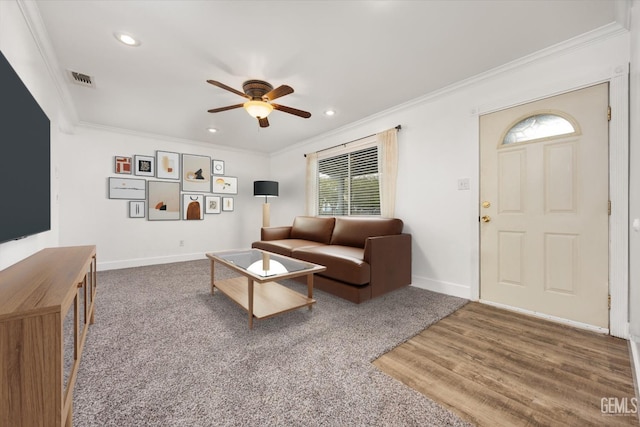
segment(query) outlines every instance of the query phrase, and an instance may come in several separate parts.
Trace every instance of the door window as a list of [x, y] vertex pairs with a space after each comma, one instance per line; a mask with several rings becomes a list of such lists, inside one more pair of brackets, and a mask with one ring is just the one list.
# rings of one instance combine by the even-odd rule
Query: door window
[[569, 120], [557, 114], [544, 113], [529, 116], [519, 121], [508, 130], [502, 142], [503, 145], [525, 142], [558, 136], [568, 135], [576, 133], [576, 129]]

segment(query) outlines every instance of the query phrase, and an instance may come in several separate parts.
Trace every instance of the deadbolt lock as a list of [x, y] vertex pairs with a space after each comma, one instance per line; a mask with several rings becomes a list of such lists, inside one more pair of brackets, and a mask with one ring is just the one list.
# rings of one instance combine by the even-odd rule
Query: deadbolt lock
[[487, 223], [491, 221], [491, 217], [487, 215], [483, 216], [481, 217], [483, 218], [481, 218], [483, 222]]
[[491, 205], [492, 204], [488, 201], [484, 201], [483, 203], [482, 201], [482, 207], [485, 208], [489, 208]]

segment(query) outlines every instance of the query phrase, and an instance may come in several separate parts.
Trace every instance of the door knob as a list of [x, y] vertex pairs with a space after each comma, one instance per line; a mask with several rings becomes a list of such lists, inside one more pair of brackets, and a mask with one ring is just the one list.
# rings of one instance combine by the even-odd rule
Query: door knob
[[491, 217], [487, 215], [481, 217], [482, 221], [486, 223], [491, 221]]

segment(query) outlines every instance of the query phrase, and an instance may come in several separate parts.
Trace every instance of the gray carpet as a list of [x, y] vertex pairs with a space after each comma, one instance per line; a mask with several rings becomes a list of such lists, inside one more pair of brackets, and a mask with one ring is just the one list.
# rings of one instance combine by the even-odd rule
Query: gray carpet
[[[99, 272], [95, 319], [86, 341], [74, 394], [74, 426], [380, 426], [467, 425], [453, 414], [422, 395], [377, 370], [369, 362], [465, 304], [466, 300], [409, 287], [363, 304], [357, 305], [320, 291], [314, 292], [317, 302], [312, 311], [303, 309], [255, 322], [253, 331], [247, 328], [247, 313], [221, 293], [210, 295], [209, 260]], [[306, 286], [287, 280], [286, 285], [305, 293]], [[222, 275], [230, 272], [217, 269]]]

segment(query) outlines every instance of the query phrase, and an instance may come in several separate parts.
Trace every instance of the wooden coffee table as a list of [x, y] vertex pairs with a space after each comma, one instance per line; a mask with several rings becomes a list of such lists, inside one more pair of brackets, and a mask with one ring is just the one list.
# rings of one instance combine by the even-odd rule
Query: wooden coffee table
[[[242, 307], [248, 312], [249, 329], [253, 328], [253, 319], [264, 319], [303, 307], [308, 307], [311, 311], [312, 305], [316, 302], [313, 298], [313, 278], [315, 273], [326, 270], [326, 267], [306, 262], [256, 249], [246, 249], [207, 253], [206, 255], [211, 261], [211, 291], [213, 295], [216, 288]], [[290, 279], [302, 276], [307, 276], [307, 296], [279, 284], [277, 280]], [[240, 274], [242, 276], [216, 281], [214, 276], [216, 262], [222, 264]]]

